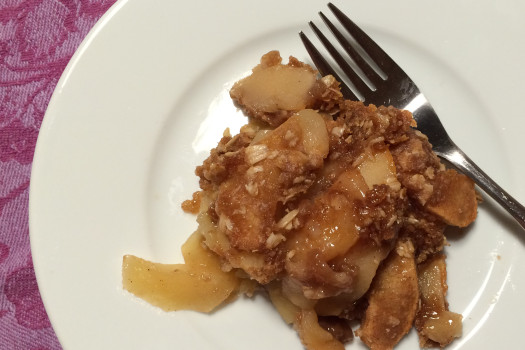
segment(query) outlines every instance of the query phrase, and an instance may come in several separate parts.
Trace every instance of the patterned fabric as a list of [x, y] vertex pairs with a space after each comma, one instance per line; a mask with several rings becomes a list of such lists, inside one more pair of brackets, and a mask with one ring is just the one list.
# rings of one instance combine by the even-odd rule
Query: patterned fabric
[[28, 202], [30, 174], [35, 144], [45, 111], [56, 84], [73, 53], [95, 23], [116, 0], [0, 0], [0, 350], [28, 350], [61, 349], [41, 300], [33, 268], [29, 241], [28, 220]]

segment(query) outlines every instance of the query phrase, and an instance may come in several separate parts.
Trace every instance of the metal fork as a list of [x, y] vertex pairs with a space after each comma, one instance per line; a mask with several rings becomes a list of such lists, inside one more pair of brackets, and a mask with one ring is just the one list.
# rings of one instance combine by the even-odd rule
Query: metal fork
[[[322, 12], [318, 13], [341, 45], [364, 75], [377, 89], [371, 89], [368, 85], [318, 28], [313, 22], [308, 22], [315, 33], [337, 64], [354, 86], [364, 103], [387, 106], [391, 105], [399, 109], [409, 110], [412, 114], [417, 123], [417, 129], [427, 136], [436, 154], [450, 163], [460, 171], [474, 180], [476, 184], [495, 200], [515, 218], [522, 228], [525, 229], [525, 207], [505, 191], [474, 163], [449, 137], [432, 106], [410, 77], [361, 29], [333, 4], [329, 3], [328, 6], [340, 23], [352, 37], [359, 46], [347, 40], [343, 34], [328, 19]], [[359, 100], [358, 96], [343, 82], [335, 70], [315, 47], [302, 31], [300, 36], [308, 52], [319, 72], [323, 75], [332, 74], [341, 84], [341, 90], [346, 99]], [[370, 59], [386, 74], [386, 78], [382, 78], [368, 62]], [[359, 47], [369, 55], [368, 59], [360, 53]]]

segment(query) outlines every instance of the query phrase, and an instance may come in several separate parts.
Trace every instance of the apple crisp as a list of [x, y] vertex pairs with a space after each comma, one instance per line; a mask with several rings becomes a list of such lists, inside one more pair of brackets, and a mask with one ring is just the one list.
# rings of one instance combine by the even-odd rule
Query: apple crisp
[[[473, 182], [465, 176], [445, 167], [434, 153], [425, 135], [417, 131], [411, 113], [391, 107], [369, 105], [344, 99], [333, 76], [318, 77], [316, 70], [292, 57], [284, 65], [278, 51], [266, 53], [249, 76], [235, 83], [230, 92], [233, 101], [248, 116], [248, 123], [234, 136], [227, 129], [217, 146], [196, 170], [201, 190], [182, 205], [189, 212], [197, 212], [198, 229], [183, 246], [184, 264], [170, 265], [155, 264], [130, 255], [123, 257], [123, 284], [128, 291], [166, 310], [186, 309], [209, 312], [240, 294], [266, 293], [284, 321], [294, 327], [307, 350], [341, 349], [356, 336], [373, 350], [391, 349], [414, 327], [418, 333], [421, 347], [445, 346], [461, 334], [461, 315], [448, 310], [444, 229], [448, 226], [465, 227], [475, 220], [477, 209], [477, 199]], [[355, 331], [351, 326], [361, 324]]]

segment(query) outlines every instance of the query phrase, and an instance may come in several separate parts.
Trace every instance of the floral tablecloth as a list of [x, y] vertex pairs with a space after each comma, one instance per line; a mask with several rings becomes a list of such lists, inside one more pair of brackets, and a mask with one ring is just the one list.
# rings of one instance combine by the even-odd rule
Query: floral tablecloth
[[34, 150], [40, 126], [46, 109], [56, 84], [72, 55], [95, 23], [116, 0], [0, 0], [0, 7], [0, 350], [30, 350], [61, 349], [41, 300], [32, 263], [30, 247], [28, 221], [28, 205], [31, 169]]

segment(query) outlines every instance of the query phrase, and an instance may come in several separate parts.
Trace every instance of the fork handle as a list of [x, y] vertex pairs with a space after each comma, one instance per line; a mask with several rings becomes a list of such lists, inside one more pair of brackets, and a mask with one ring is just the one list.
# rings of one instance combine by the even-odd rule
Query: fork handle
[[448, 152], [439, 152], [439, 155], [447, 160], [456, 167], [463, 173], [475, 181], [475, 183], [489, 195], [507, 211], [519, 224], [525, 230], [525, 207], [521, 204], [494, 181], [484, 172], [458, 147], [454, 144]]

